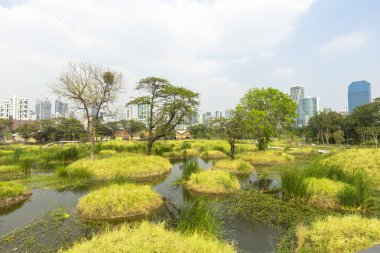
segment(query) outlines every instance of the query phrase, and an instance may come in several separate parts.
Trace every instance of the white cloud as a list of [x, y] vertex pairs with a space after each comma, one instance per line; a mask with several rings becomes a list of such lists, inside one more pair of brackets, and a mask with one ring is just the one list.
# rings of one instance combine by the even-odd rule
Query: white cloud
[[295, 70], [293, 68], [289, 67], [278, 67], [274, 69], [273, 72], [274, 75], [280, 77], [290, 77], [295, 75]]
[[353, 32], [341, 35], [338, 36], [329, 41], [326, 45], [321, 48], [320, 51], [323, 55], [331, 56], [335, 56], [342, 53], [347, 53], [361, 47], [369, 40], [370, 36], [368, 33], [363, 32], [359, 32], [355, 31], [357, 32]]
[[[215, 80], [221, 80], [219, 89], [226, 89], [226, 94], [239, 85], [230, 86], [226, 83], [233, 83], [226, 74], [226, 67], [233, 67], [230, 63], [244, 64], [255, 58], [271, 58], [277, 46], [286, 41], [295, 29], [298, 19], [310, 10], [313, 0], [215, 0], [206, 1], [194, 0], [143, 0], [137, 1], [113, 0], [109, 1], [93, 0], [84, 0], [79, 2], [75, 0], [56, 1], [44, 0], [26, 0], [7, 8], [0, 6], [0, 66], [0, 74], [7, 85], [6, 89], [2, 87], [2, 94], [14, 94], [14, 87], [20, 87], [21, 96], [40, 96], [47, 83], [53, 81], [65, 64], [69, 61], [87, 60], [115, 67], [132, 76], [131, 80], [149, 75], [157, 75], [166, 77], [176, 83], [187, 84], [191, 87], [200, 88], [194, 84], [202, 84], [203, 98], [215, 93]], [[223, 107], [220, 100], [216, 97], [210, 104], [217, 104], [215, 108]]]

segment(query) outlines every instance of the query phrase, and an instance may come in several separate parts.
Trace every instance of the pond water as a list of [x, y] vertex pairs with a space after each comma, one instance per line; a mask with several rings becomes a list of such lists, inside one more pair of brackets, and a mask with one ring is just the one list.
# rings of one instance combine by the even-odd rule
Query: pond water
[[[6, 210], [0, 211], [0, 236], [4, 235], [18, 228], [26, 226], [43, 214], [62, 207], [68, 210], [75, 210], [79, 198], [85, 195], [87, 191], [78, 192], [68, 191], [60, 192], [52, 190], [33, 189], [30, 200]], [[239, 249], [244, 252], [273, 252], [275, 243], [281, 235], [277, 229], [263, 224], [253, 223], [236, 216], [225, 217], [224, 224], [225, 231], [224, 238], [228, 240], [233, 240]], [[174, 183], [181, 178], [182, 172], [183, 162], [174, 162], [172, 171], [160, 182], [152, 187], [163, 196], [167, 202], [177, 210], [183, 207], [187, 200], [191, 197], [183, 187]], [[268, 190], [279, 186], [279, 179], [275, 176], [270, 176], [258, 173], [255, 173], [247, 177], [239, 179], [244, 188], [253, 188], [259, 190]], [[213, 166], [213, 161], [205, 161], [197, 157], [200, 167], [209, 169]]]

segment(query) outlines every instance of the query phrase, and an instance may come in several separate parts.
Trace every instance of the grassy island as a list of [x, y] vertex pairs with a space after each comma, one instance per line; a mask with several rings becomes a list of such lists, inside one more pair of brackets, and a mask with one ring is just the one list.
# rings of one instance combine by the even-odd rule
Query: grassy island
[[224, 153], [220, 151], [216, 150], [209, 150], [211, 151], [206, 151], [200, 154], [201, 158], [206, 159], [206, 160], [209, 159], [216, 159], [227, 158], [228, 156]]
[[239, 158], [248, 162], [254, 165], [277, 165], [286, 164], [294, 162], [294, 156], [289, 154], [279, 152], [275, 151], [252, 151], [254, 152], [249, 152], [241, 154], [238, 158]]
[[118, 220], [131, 219], [148, 216], [162, 205], [163, 201], [160, 195], [154, 191], [153, 191], [151, 187], [146, 185], [142, 186], [141, 185], [127, 184], [119, 185], [115, 184], [108, 187], [105, 187], [90, 193], [82, 198], [80, 200], [78, 204], [78, 212], [83, 218], [94, 220]]
[[217, 162], [214, 164], [213, 169], [226, 171], [232, 173], [236, 175], [248, 175], [254, 172], [254, 167], [246, 161], [239, 159], [231, 160], [227, 159], [225, 160], [221, 160]]
[[31, 193], [28, 189], [28, 188], [23, 185], [17, 183], [11, 182], [0, 182], [0, 209], [3, 208], [7, 208], [18, 203], [20, 203], [30, 198], [31, 194]]

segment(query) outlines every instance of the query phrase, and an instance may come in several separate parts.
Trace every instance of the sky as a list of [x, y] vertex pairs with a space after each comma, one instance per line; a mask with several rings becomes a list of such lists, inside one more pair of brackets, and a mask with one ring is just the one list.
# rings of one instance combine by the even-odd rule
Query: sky
[[55, 82], [68, 63], [84, 61], [103, 65], [123, 73], [126, 81], [126, 89], [120, 94], [118, 104], [124, 104], [136, 94], [134, 87], [141, 78], [155, 76], [166, 78], [173, 84], [184, 86], [200, 93], [200, 112], [222, 110], [235, 107], [248, 88], [273, 87], [287, 93], [292, 85], [304, 85], [306, 96], [319, 96], [321, 108], [345, 109], [347, 105], [347, 87], [352, 81], [367, 80], [372, 84], [372, 98], [380, 97], [380, 1], [372, 0], [141, 0], [137, 1], [123, 0], [0, 0], [0, 100], [4, 100], [14, 95], [31, 99], [33, 106], [35, 99], [48, 98], [52, 100], [56, 97], [48, 90], [48, 85]]

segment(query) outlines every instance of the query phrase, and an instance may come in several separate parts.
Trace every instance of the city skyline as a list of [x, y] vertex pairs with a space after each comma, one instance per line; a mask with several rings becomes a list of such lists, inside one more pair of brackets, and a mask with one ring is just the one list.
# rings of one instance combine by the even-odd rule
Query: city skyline
[[[288, 94], [288, 87], [297, 84], [304, 85], [312, 96], [320, 97], [322, 108], [329, 107], [337, 111], [347, 107], [346, 86], [354, 80], [368, 80], [372, 85], [372, 96], [378, 98], [380, 78], [378, 74], [380, 53], [376, 48], [380, 39], [379, 32], [380, 18], [376, 10], [380, 9], [380, 3], [375, 1], [338, 0], [334, 1], [319, 0], [253, 1], [187, 1], [183, 0], [171, 1], [110, 1], [104, 2], [93, 0], [78, 5], [72, 0], [58, 2], [30, 0], [20, 0], [16, 1], [0, 0], [0, 21], [2, 42], [0, 46], [1, 59], [2, 93], [3, 99], [16, 95], [33, 99], [51, 96], [46, 85], [54, 82], [68, 62], [88, 61], [105, 65], [124, 73], [127, 80], [127, 89], [118, 102], [122, 106], [130, 97], [135, 95], [134, 88], [138, 79], [150, 76], [162, 76], [177, 85], [182, 85], [201, 93], [201, 111], [215, 111], [221, 108], [233, 108], [248, 88], [272, 86]], [[106, 20], [103, 16], [104, 10], [109, 14]]]

